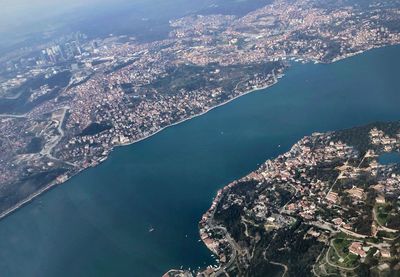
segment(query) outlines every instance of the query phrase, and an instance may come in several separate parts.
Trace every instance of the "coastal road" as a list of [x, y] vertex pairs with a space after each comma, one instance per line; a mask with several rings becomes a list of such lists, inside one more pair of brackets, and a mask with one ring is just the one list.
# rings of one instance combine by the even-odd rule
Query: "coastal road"
[[0, 114], [0, 118], [26, 118], [28, 117], [27, 114], [20, 114], [22, 115], [14, 114]]
[[224, 271], [230, 267], [234, 262], [236, 260], [237, 254], [239, 251], [240, 253], [240, 248], [232, 238], [228, 232], [225, 227], [220, 226], [216, 226], [212, 228], [214, 229], [218, 229], [224, 232], [225, 237], [227, 241], [230, 244], [232, 251], [233, 249], [231, 259], [221, 268]]
[[237, 255], [241, 250], [239, 246], [236, 242], [230, 235], [226, 228], [222, 226], [219, 226], [215, 224], [213, 219], [212, 219], [214, 215], [212, 214], [208, 223], [208, 225], [210, 229], [222, 231], [227, 242], [229, 243], [232, 250], [232, 254], [230, 260], [226, 263], [223, 265], [215, 272], [216, 276], [220, 276], [218, 275], [223, 273], [229, 276], [229, 274], [225, 271], [235, 262]]

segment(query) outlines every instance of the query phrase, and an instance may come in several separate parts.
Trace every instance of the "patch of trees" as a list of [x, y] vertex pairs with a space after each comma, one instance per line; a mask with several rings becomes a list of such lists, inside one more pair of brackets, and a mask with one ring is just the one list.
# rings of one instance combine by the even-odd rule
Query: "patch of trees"
[[313, 264], [315, 263], [316, 259], [323, 249], [323, 244], [313, 239], [304, 239], [305, 234], [310, 227], [305, 225], [299, 220], [291, 229], [285, 230], [280, 230], [275, 238], [271, 243], [270, 247], [266, 255], [269, 260], [282, 263], [288, 265], [288, 276], [310, 276], [310, 272]]
[[222, 221], [227, 230], [235, 240], [236, 241], [240, 241], [245, 239], [245, 235], [244, 234], [245, 228], [241, 222], [241, 216], [243, 212], [243, 210], [241, 206], [234, 204], [235, 205], [231, 205], [228, 209], [224, 210], [217, 211], [214, 216], [215, 220], [220, 221]]
[[42, 148], [44, 143], [44, 139], [40, 137], [35, 137], [31, 139], [31, 140], [26, 147], [25, 152], [26, 153], [36, 153], [40, 152]]
[[8, 184], [4, 185], [0, 194], [0, 211], [10, 207], [16, 204], [41, 188], [45, 186], [56, 178], [60, 175], [66, 172], [66, 169], [62, 168], [41, 172], [28, 173], [17, 182]]
[[[248, 65], [247, 66], [239, 65], [221, 66], [215, 63], [211, 63], [205, 66], [189, 65], [183, 65], [171, 67], [168, 68], [165, 75], [159, 78], [147, 87], [171, 94], [177, 93], [181, 90], [191, 91], [199, 89], [210, 89], [219, 87], [223, 88], [225, 93], [230, 94], [238, 82], [242, 80], [247, 80], [251, 78], [256, 74], [266, 74], [272, 72], [273, 69], [282, 68], [283, 64], [280, 62], [264, 62], [264, 63]], [[222, 100], [228, 96], [221, 95]], [[216, 69], [220, 72], [216, 75]]]
[[371, 234], [371, 230], [373, 218], [372, 211], [373, 213], [373, 206], [375, 201], [376, 193], [374, 190], [370, 190], [367, 194], [366, 202], [364, 206], [364, 208], [359, 210], [361, 213], [357, 218], [354, 224], [354, 228], [357, 233], [365, 235], [369, 235]]
[[254, 191], [258, 182], [254, 180], [249, 180], [247, 181], [241, 181], [231, 189], [231, 193], [241, 196], [241, 195], [245, 195], [253, 191], [254, 194]]
[[93, 122], [88, 126], [81, 132], [80, 136], [85, 136], [89, 135], [89, 136], [97, 134], [102, 132], [106, 130], [108, 130], [112, 128], [112, 125], [107, 124], [105, 123], [101, 123]]
[[[16, 94], [21, 93], [19, 97], [15, 99], [1, 99], [0, 104], [0, 113], [24, 113], [28, 111], [37, 105], [45, 101], [50, 100], [54, 98], [59, 94], [60, 88], [66, 87], [68, 84], [72, 75], [70, 71], [62, 71], [48, 78], [45, 78], [44, 74], [42, 74], [30, 79], [24, 83], [19, 87], [14, 89], [11, 94]], [[42, 86], [47, 84], [50, 89], [54, 89], [54, 91], [40, 97], [33, 102], [29, 102], [28, 100], [31, 94], [30, 91], [38, 89]]]
[[395, 136], [400, 130], [400, 121], [393, 122], [377, 122], [360, 127], [356, 127], [340, 131], [334, 132], [333, 139], [336, 141], [341, 141], [345, 143], [358, 149], [361, 153], [365, 153], [369, 148], [375, 148], [371, 144], [369, 134], [370, 130], [375, 127], [380, 130], [381, 130], [387, 135], [391, 136]]

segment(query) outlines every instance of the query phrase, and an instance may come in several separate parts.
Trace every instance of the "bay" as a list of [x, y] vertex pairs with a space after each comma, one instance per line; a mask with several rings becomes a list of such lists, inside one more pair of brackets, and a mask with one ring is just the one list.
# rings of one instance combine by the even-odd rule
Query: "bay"
[[374, 50], [333, 64], [315, 64], [296, 65], [290, 68], [278, 84], [268, 89], [249, 94], [204, 115], [167, 129], [148, 139], [130, 146], [117, 148], [103, 164], [86, 171], [39, 197], [0, 222], [0, 271], [2, 276], [159, 276], [171, 268], [202, 266], [213, 262], [209, 252], [199, 241], [197, 223], [208, 208], [217, 190], [226, 184], [249, 173], [261, 163], [286, 151], [300, 138], [311, 133], [346, 128], [375, 121], [400, 120], [400, 84], [398, 76], [400, 60], [400, 46]]

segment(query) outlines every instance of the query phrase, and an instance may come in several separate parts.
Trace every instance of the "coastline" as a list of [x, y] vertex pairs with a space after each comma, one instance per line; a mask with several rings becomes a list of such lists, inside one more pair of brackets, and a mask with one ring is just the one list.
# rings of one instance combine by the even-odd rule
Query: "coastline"
[[[206, 114], [211, 111], [227, 104], [241, 97], [251, 93], [270, 88], [271, 87], [276, 84], [277, 84], [278, 80], [273, 83], [259, 88], [252, 89], [236, 96], [226, 101], [211, 107], [203, 112], [191, 116], [161, 128], [153, 133], [141, 138], [134, 141], [114, 146], [117, 147], [126, 146], [134, 144], [149, 138], [166, 129], [180, 124], [195, 118]], [[281, 75], [284, 76], [284, 74]]]
[[[79, 267], [86, 266], [82, 271], [90, 273], [97, 259], [116, 259], [117, 263], [105, 263], [108, 269], [129, 274], [133, 268], [119, 266], [134, 262], [137, 266], [133, 270], [141, 275], [159, 276], [171, 269], [206, 270], [207, 265], [216, 266], [216, 258], [199, 239], [199, 221], [209, 207], [219, 189], [253, 171], [265, 160], [274, 158], [300, 138], [316, 131], [340, 130], [379, 121], [396, 120], [400, 117], [398, 107], [391, 99], [399, 99], [395, 72], [399, 47], [369, 52], [332, 65], [290, 62], [291, 66], [278, 84], [270, 89], [249, 95], [195, 120], [176, 127], [138, 144], [116, 150], [103, 165], [81, 173], [61, 187], [45, 194], [4, 220], [1, 230], [4, 254], [10, 258], [3, 263], [12, 272], [23, 272], [28, 275], [31, 269], [43, 259], [38, 255], [22, 268], [18, 266], [24, 260], [21, 254], [34, 251], [43, 242], [43, 255], [57, 254], [57, 247], [68, 247], [72, 242], [84, 248], [84, 256], [76, 263]], [[128, 249], [144, 249], [131, 258], [124, 255], [118, 255], [118, 245], [102, 239], [96, 240], [102, 251], [92, 247], [94, 238], [102, 238], [104, 233], [126, 243]], [[160, 241], [158, 257], [155, 269], [151, 252], [146, 251]], [[333, 99], [349, 99], [345, 106], [337, 108]], [[374, 85], [377, 78], [387, 77], [387, 85]], [[91, 229], [94, 223], [101, 223], [101, 229]], [[321, 99], [319, 103], [310, 107], [308, 103]], [[184, 248], [190, 251], [185, 254], [178, 250]], [[81, 235], [90, 234], [85, 240], [81, 240]], [[209, 234], [223, 233], [216, 229]], [[149, 233], [150, 227], [154, 227], [156, 231]], [[73, 267], [66, 272], [75, 273]], [[43, 268], [44, 273], [49, 272], [49, 268]], [[18, 242], [9, 238], [21, 238]], [[380, 112], [367, 114], [370, 110]], [[65, 222], [74, 223], [66, 227]], [[203, 108], [214, 107], [216, 103]], [[352, 116], [361, 114], [362, 118]], [[386, 100], [379, 102], [382, 96]], [[253, 234], [249, 228], [247, 234]]]
[[[203, 214], [199, 223], [199, 228], [206, 222], [212, 218], [214, 213], [217, 206], [224, 194], [235, 186], [240, 180], [245, 179], [253, 173], [249, 171], [249, 173], [225, 185], [220, 188], [212, 199], [211, 205], [209, 207]], [[389, 44], [384, 46], [373, 46], [365, 50], [359, 51], [345, 55], [337, 57], [333, 59], [329, 62], [319, 62], [319, 63], [328, 65], [348, 59], [370, 51], [378, 49], [388, 47], [397, 46], [400, 44]], [[183, 270], [174, 269], [170, 269], [162, 276], [173, 276], [169, 273], [174, 273], [185, 274], [178, 276], [185, 277], [187, 276], [192, 277], [194, 276], [189, 271], [182, 269]], [[214, 250], [199, 233], [201, 241], [207, 248], [211, 253], [215, 254]], [[224, 265], [219, 261], [214, 268], [217, 271], [221, 270]], [[282, 264], [271, 262], [273, 264], [283, 267], [284, 271], [284, 276], [288, 269]], [[314, 61], [306, 60], [301, 63], [305, 63], [316, 62]], [[232, 261], [228, 261], [229, 264]], [[295, 63], [300, 63], [296, 61]]]
[[[96, 166], [107, 160], [111, 152], [117, 147], [128, 146], [140, 142], [149, 138], [157, 134], [166, 129], [203, 115], [211, 111], [229, 103], [241, 97], [249, 94], [255, 92], [262, 90], [267, 89], [278, 83], [278, 79], [279, 79], [286, 75], [283, 73], [276, 77], [273, 83], [259, 88], [255, 88], [237, 95], [230, 99], [221, 103], [211, 107], [203, 112], [191, 116], [161, 128], [153, 133], [136, 140], [122, 144], [120, 144], [113, 146], [105, 159], [97, 164]], [[85, 170], [90, 167], [80, 168], [69, 177], [61, 182], [54, 181], [48, 184], [37, 191], [0, 214], [0, 220], [1, 220], [32, 201], [43, 193], [48, 191], [53, 188], [66, 182], [81, 172]], [[363, 51], [360, 51], [346, 55], [337, 57], [333, 59], [329, 62], [323, 64], [329, 64], [334, 63], [362, 54], [371, 50], [397, 45], [398, 44], [389, 44], [384, 46], [374, 46], [370, 48]], [[314, 62], [312, 61], [304, 61], [307, 63]]]
[[[259, 91], [269, 88], [278, 83], [278, 79], [284, 76], [286, 74], [282, 74], [275, 78], [273, 83], [259, 88], [255, 88], [245, 92], [237, 95], [232, 98], [213, 106], [206, 110], [198, 114], [196, 114], [161, 128], [155, 132], [141, 138], [128, 143], [120, 144], [113, 146], [107, 156], [103, 161], [96, 165], [97, 166], [106, 160], [107, 160], [110, 154], [116, 147], [120, 147], [127, 146], [143, 141], [161, 132], [166, 129], [177, 125], [206, 114], [211, 111], [227, 104], [243, 96]], [[0, 214], [0, 220], [1, 220], [15, 212], [20, 208], [28, 204], [41, 195], [46, 192], [54, 188], [59, 185], [63, 184], [83, 171], [89, 168], [90, 167], [80, 168], [78, 171], [74, 173], [68, 178], [62, 182], [54, 181], [51, 182], [37, 191]]]

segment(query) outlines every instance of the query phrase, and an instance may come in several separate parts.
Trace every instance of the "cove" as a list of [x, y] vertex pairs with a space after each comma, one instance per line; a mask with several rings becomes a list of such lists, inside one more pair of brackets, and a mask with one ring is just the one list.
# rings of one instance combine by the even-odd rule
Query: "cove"
[[374, 50], [333, 64], [306, 64], [292, 66], [276, 86], [249, 94], [204, 115], [167, 129], [148, 139], [132, 145], [115, 149], [107, 161], [95, 168], [91, 168], [34, 200], [11, 215], [0, 221], [0, 271], [2, 276], [159, 276], [171, 268], [196, 268], [213, 262], [209, 252], [199, 240], [197, 222], [211, 204], [212, 199], [219, 188], [257, 168], [259, 164], [286, 151], [300, 138], [311, 133], [347, 128], [376, 121], [400, 120], [400, 84], [398, 76], [398, 67], [400, 63], [400, 46]]

